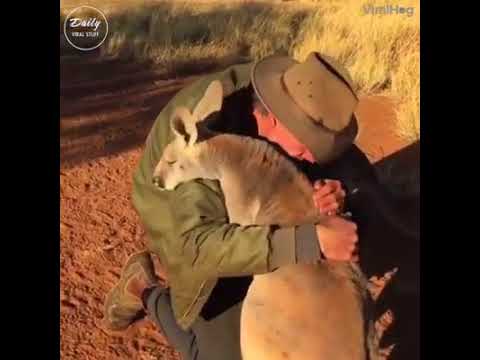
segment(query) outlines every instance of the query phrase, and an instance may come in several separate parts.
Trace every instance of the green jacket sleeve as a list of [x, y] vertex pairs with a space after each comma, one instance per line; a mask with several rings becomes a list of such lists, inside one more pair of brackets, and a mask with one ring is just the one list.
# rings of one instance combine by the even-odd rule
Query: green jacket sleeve
[[305, 227], [278, 228], [273, 226], [243, 226], [229, 223], [223, 195], [217, 181], [197, 180], [188, 182], [179, 186], [173, 191], [162, 191], [152, 184], [153, 169], [160, 158], [164, 147], [172, 140], [168, 121], [173, 107], [179, 102], [186, 103], [193, 97], [183, 98], [190, 94], [200, 92], [210, 83], [211, 78], [199, 81], [180, 93], [166, 106], [157, 119], [148, 137], [140, 164], [134, 176], [132, 201], [148, 234], [151, 248], [158, 253], [169, 271], [187, 267], [198, 275], [210, 278], [256, 274], [271, 271], [280, 266], [300, 262], [313, 262], [319, 259], [318, 242], [314, 233]]

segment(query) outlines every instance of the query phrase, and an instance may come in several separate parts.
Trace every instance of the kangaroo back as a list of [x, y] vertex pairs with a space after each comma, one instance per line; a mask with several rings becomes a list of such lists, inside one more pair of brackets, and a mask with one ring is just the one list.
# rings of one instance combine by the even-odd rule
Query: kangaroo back
[[322, 219], [313, 202], [313, 187], [309, 180], [296, 168], [292, 162], [275, 150], [273, 146], [264, 141], [248, 137], [231, 134], [219, 134], [206, 141], [208, 145], [205, 149], [205, 161], [216, 162], [219, 169], [219, 180], [226, 199], [227, 208], [231, 223], [264, 225], [275, 224], [284, 226], [297, 225], [305, 223], [316, 223]]
[[[243, 304], [241, 320], [241, 340], [242, 356], [244, 360], [328, 360], [367, 360], [371, 328], [366, 309], [368, 305], [366, 280], [358, 268], [347, 263], [323, 262], [316, 265], [293, 265], [282, 267], [271, 273], [255, 276]], [[259, 140], [228, 134], [222, 134], [208, 140], [210, 148], [208, 154], [221, 153], [223, 157], [213, 156], [221, 165], [220, 180], [231, 222], [237, 222], [244, 225], [265, 224], [296, 225], [321, 221], [313, 203], [313, 188], [308, 179], [288, 160], [267, 143]]]

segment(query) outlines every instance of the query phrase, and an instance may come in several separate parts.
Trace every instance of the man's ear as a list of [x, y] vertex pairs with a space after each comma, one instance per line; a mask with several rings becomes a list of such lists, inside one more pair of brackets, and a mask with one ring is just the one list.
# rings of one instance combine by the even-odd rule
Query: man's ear
[[210, 84], [206, 90], [202, 98], [194, 109], [193, 114], [197, 121], [201, 121], [205, 119], [213, 113], [221, 110], [223, 99], [223, 90], [222, 83], [218, 80], [213, 80]]
[[185, 145], [193, 145], [197, 141], [198, 135], [198, 131], [196, 125], [195, 119], [188, 109], [184, 107], [179, 107], [174, 110], [172, 115], [170, 123], [172, 131], [177, 138], [180, 138], [184, 141]]

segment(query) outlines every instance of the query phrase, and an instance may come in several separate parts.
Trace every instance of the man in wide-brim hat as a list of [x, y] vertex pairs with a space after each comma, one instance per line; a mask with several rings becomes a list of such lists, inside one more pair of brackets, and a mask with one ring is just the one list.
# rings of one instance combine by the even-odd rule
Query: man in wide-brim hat
[[[324, 258], [336, 260], [356, 260], [357, 225], [336, 214], [342, 209], [345, 193], [339, 181], [315, 182], [315, 203], [321, 212], [330, 215], [325, 223], [288, 227], [264, 226], [241, 226], [229, 223], [221, 189], [216, 182], [200, 180], [186, 183], [172, 191], [160, 191], [152, 181], [153, 171], [165, 147], [173, 138], [169, 122], [172, 112], [179, 106], [185, 106], [191, 110], [198, 104], [211, 82], [220, 79], [223, 89], [222, 108], [208, 125], [213, 130], [261, 138], [272, 142], [302, 168], [311, 180], [318, 179], [324, 165], [331, 164], [351, 147], [357, 134], [357, 125], [354, 113], [358, 100], [347, 72], [331, 59], [313, 52], [302, 63], [285, 56], [270, 56], [256, 63], [234, 65], [221, 72], [206, 76], [179, 92], [160, 113], [148, 137], [144, 153], [134, 177], [133, 202], [147, 233], [149, 251], [132, 255], [124, 267], [120, 281], [106, 297], [104, 318], [105, 326], [111, 330], [123, 331], [146, 313], [161, 329], [170, 342], [185, 359], [240, 359], [240, 308], [253, 275], [270, 271], [289, 264], [314, 263]], [[168, 280], [160, 281], [155, 273], [152, 256], [158, 259], [164, 275], [168, 273]]]

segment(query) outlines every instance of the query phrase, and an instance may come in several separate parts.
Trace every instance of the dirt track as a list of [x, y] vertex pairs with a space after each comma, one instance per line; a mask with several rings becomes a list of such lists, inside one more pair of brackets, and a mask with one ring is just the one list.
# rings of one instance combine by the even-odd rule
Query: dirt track
[[[146, 320], [120, 336], [111, 336], [101, 331], [97, 324], [102, 315], [102, 305], [105, 294], [118, 279], [121, 267], [129, 255], [142, 247], [142, 231], [130, 202], [131, 176], [141, 154], [143, 142], [150, 127], [159, 111], [173, 94], [192, 79], [165, 80], [156, 72], [137, 65], [112, 63], [84, 66], [62, 66], [61, 73], [61, 224], [61, 359], [82, 359], [178, 359], [177, 355], [168, 345], [160, 333]], [[374, 162], [402, 148], [406, 145], [393, 136], [391, 130], [392, 121], [391, 106], [383, 99], [364, 99], [359, 112], [362, 130], [359, 144]], [[404, 328], [392, 340], [405, 343], [404, 349], [409, 348], [409, 360], [416, 358], [417, 338], [410, 338], [412, 329], [418, 327], [418, 314], [410, 309], [399, 308], [396, 315], [404, 318]], [[382, 271], [412, 259], [409, 254], [397, 261], [390, 257]], [[418, 297], [416, 286], [409, 299]], [[393, 294], [395, 299], [404, 304], [404, 299]], [[411, 269], [412, 277], [418, 269]], [[389, 308], [393, 302], [386, 301]]]

